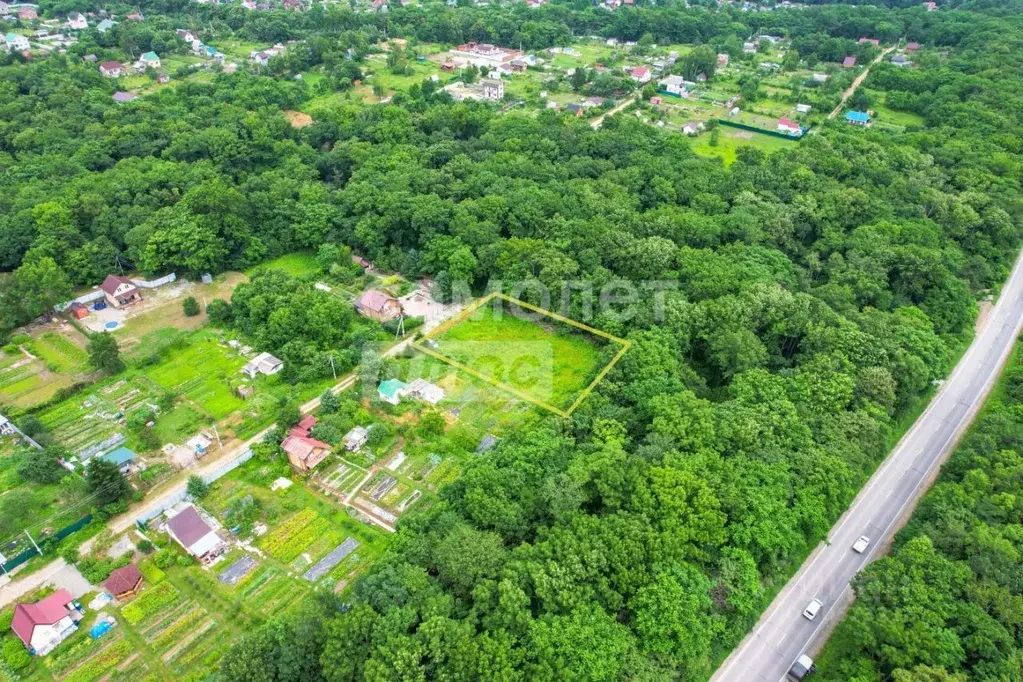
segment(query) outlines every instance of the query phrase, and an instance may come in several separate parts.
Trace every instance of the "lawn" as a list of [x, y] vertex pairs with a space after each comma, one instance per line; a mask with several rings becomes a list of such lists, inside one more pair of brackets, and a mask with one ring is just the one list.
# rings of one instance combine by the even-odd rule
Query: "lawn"
[[738, 148], [745, 146], [752, 146], [763, 150], [769, 153], [781, 150], [792, 149], [798, 142], [726, 127], [719, 126], [719, 138], [717, 146], [710, 146], [710, 133], [703, 133], [693, 141], [692, 148], [694, 152], [703, 156], [716, 156], [722, 159], [725, 166], [729, 166], [735, 161]]
[[467, 318], [458, 322], [435, 337], [438, 344], [436, 352], [471, 368], [481, 375], [515, 388], [530, 398], [561, 408], [567, 407], [594, 378], [601, 367], [600, 350], [593, 337], [556, 323], [552, 318], [537, 315], [535, 320], [524, 319], [512, 313], [507, 306], [498, 311], [489, 305], [479, 309]]
[[312, 251], [300, 251], [281, 256], [249, 269], [245, 273], [250, 276], [257, 271], [265, 269], [276, 269], [281, 270], [294, 277], [301, 278], [308, 275], [319, 274], [322, 270]]
[[910, 126], [924, 126], [926, 122], [923, 116], [910, 112], [895, 110], [886, 106], [886, 100], [883, 94], [877, 91], [868, 91], [873, 97], [875, 103], [870, 108], [874, 113], [877, 122], [907, 127]]
[[159, 386], [187, 399], [218, 420], [243, 407], [244, 401], [236, 395], [234, 387], [243, 380], [240, 370], [246, 361], [244, 357], [220, 345], [213, 333], [201, 331], [189, 337], [186, 347], [171, 353], [162, 363], [144, 369], [144, 374]]
[[[18, 408], [30, 408], [51, 398], [59, 389], [69, 386], [91, 371], [87, 364], [87, 356], [82, 347], [84, 340], [73, 328], [69, 327], [60, 331], [44, 331], [31, 338], [22, 335], [21, 341], [0, 351], [0, 405], [9, 405]], [[81, 339], [81, 345], [76, 344], [71, 337]], [[26, 355], [26, 351], [34, 357]]]

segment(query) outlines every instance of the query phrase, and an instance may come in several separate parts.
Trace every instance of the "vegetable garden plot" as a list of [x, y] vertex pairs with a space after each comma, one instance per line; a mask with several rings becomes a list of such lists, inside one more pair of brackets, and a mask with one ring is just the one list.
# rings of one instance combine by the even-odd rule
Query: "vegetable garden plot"
[[245, 555], [236, 561], [230, 566], [218, 575], [218, 580], [225, 585], [235, 585], [258, 565], [255, 559], [249, 555]]
[[335, 566], [343, 560], [358, 547], [359, 543], [350, 536], [340, 545], [333, 550], [308, 570], [302, 577], [309, 582], [314, 582], [331, 570]]

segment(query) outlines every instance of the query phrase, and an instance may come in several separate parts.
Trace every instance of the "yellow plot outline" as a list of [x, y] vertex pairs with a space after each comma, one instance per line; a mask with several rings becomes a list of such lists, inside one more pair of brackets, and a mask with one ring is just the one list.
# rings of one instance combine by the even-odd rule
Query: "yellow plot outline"
[[[459, 313], [424, 335], [421, 339], [413, 342], [412, 346], [427, 355], [433, 357], [532, 404], [567, 419], [590, 394], [631, 347], [631, 342], [550, 311], [495, 291], [471, 304]], [[434, 339], [465, 320], [476, 311], [491, 302], [495, 297], [505, 301], [533, 311], [618, 344], [622, 347], [567, 409], [563, 410], [531, 396], [515, 387], [499, 381], [429, 348], [424, 342]]]

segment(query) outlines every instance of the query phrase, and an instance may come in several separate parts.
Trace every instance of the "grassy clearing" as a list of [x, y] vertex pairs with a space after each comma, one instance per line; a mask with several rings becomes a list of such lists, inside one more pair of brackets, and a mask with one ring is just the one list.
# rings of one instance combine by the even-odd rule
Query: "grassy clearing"
[[710, 145], [710, 133], [703, 133], [692, 144], [693, 151], [698, 154], [711, 157], [716, 156], [721, 158], [725, 166], [731, 165], [736, 159], [737, 150], [744, 145], [758, 148], [770, 153], [781, 150], [791, 149], [798, 142], [726, 127], [719, 126], [719, 141], [716, 147]]
[[274, 269], [281, 270], [296, 278], [302, 278], [308, 275], [319, 274], [322, 269], [317, 261], [313, 252], [309, 251], [301, 251], [284, 255], [250, 269], [245, 273], [250, 276], [261, 269]]
[[145, 370], [145, 375], [159, 386], [184, 397], [218, 420], [243, 407], [244, 401], [235, 394], [233, 385], [242, 383], [240, 369], [246, 362], [245, 358], [220, 346], [210, 332], [200, 332], [190, 339], [190, 343], [163, 362]]
[[589, 384], [599, 369], [599, 349], [592, 340], [580, 333], [565, 331], [565, 327], [556, 328], [552, 319], [540, 316], [534, 321], [515, 316], [506, 311], [499, 313], [487, 306], [444, 332], [438, 339], [440, 353], [472, 368], [483, 375], [510, 385], [532, 397], [555, 406], [567, 406], [578, 393]]

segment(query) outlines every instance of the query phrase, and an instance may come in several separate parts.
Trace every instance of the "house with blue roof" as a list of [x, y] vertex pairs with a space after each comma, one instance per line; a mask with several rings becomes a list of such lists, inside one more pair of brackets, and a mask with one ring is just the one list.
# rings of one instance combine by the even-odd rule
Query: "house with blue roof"
[[99, 32], [104, 33], [107, 31], [112, 29], [117, 22], [109, 19], [105, 19], [98, 23], [96, 28]]
[[113, 450], [102, 455], [101, 459], [118, 465], [123, 474], [127, 474], [131, 469], [133, 463], [138, 457], [137, 453], [125, 446], [121, 446]]
[[864, 126], [869, 126], [871, 122], [869, 114], [865, 112], [857, 111], [849, 111], [846, 115], [846, 122], [853, 125]]

